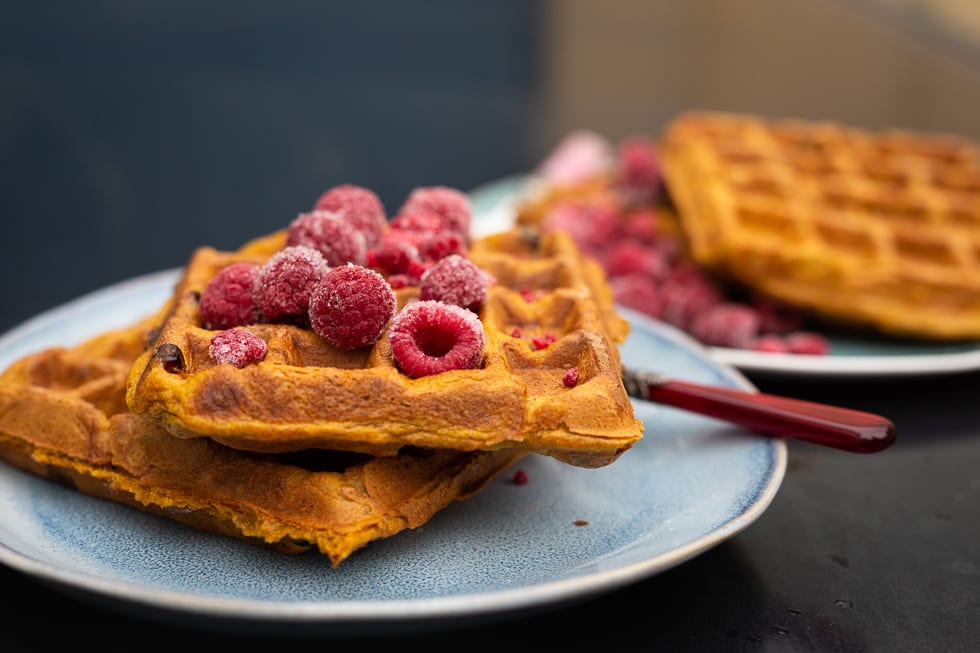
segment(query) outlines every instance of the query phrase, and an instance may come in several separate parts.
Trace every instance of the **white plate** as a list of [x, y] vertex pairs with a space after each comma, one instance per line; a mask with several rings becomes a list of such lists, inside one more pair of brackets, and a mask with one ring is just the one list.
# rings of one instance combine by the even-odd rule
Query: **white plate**
[[[422, 527], [372, 544], [331, 570], [325, 557], [314, 553], [286, 557], [230, 539], [204, 533], [110, 502], [92, 498], [0, 463], [0, 561], [64, 591], [123, 610], [210, 627], [352, 634], [428, 629], [496, 619], [571, 602], [632, 583], [682, 563], [742, 531], [761, 515], [777, 493], [786, 468], [786, 446], [782, 440], [753, 436], [721, 422], [640, 401], [635, 407], [646, 428], [645, 438], [613, 464], [600, 469], [580, 469], [537, 455], [520, 462], [530, 481], [514, 485], [507, 471], [471, 500], [452, 505]], [[114, 285], [46, 312], [0, 337], [0, 370], [27, 353], [56, 344], [72, 344], [109, 328], [127, 325], [162, 304], [179, 272], [172, 270]], [[653, 369], [697, 381], [752, 388], [740, 374], [713, 361], [684, 335], [629, 312], [634, 329], [623, 349], [623, 361], [637, 369]]]
[[[725, 348], [710, 347], [706, 350], [714, 360], [737, 368], [748, 373], [774, 373], [798, 376], [880, 376], [940, 374], [980, 369], [980, 342], [954, 343], [922, 343], [860, 337], [840, 333], [824, 332], [831, 344], [831, 354], [823, 356], [782, 354]], [[516, 204], [525, 193], [533, 191], [532, 185], [538, 183], [533, 177], [511, 176], [480, 186], [471, 193], [474, 216], [474, 234], [483, 235], [505, 229], [514, 224]]]

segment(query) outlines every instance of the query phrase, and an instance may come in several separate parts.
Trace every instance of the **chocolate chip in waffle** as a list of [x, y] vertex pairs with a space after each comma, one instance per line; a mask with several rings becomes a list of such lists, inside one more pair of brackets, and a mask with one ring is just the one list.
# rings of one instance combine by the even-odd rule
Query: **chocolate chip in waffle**
[[[518, 229], [472, 242], [469, 258], [495, 279], [479, 314], [486, 337], [483, 361], [476, 369], [457, 369], [411, 379], [395, 365], [387, 339], [382, 337], [373, 345], [351, 350], [334, 348], [312, 330], [296, 324], [258, 323], [243, 327], [268, 343], [265, 359], [241, 368], [212, 362], [207, 351], [214, 332], [201, 326], [198, 301], [216, 272], [239, 260], [261, 264], [284, 244], [281, 232], [257, 240], [235, 253], [201, 247], [194, 253], [177, 288], [174, 304], [153, 346], [134, 363], [126, 396], [131, 411], [156, 421], [180, 437], [206, 437], [238, 449], [270, 453], [312, 449], [344, 450], [389, 457], [409, 447], [470, 451], [514, 448], [541, 453], [580, 467], [599, 467], [613, 462], [642, 436], [642, 429], [622, 384], [617, 344], [625, 339], [629, 325], [615, 313], [611, 294], [600, 266], [582, 258], [572, 239], [563, 233], [544, 235]], [[418, 287], [406, 286], [396, 291], [399, 308], [418, 298]], [[571, 386], [562, 380], [571, 367], [578, 369], [578, 381]]]
[[157, 319], [148, 319], [130, 328], [106, 332], [73, 348], [54, 347], [19, 359], [0, 376], [0, 460], [98, 497], [108, 499], [206, 531], [225, 535], [289, 554], [315, 549], [328, 557], [334, 567], [367, 543], [422, 525], [454, 500], [467, 499], [524, 454], [519, 448], [490, 452], [426, 451], [407, 447], [398, 456], [378, 458], [343, 452], [308, 452], [279, 456], [238, 451], [204, 438], [176, 439], [154, 422], [126, 411], [125, 380], [133, 360], [143, 351]]
[[980, 151], [975, 144], [958, 137], [897, 130], [871, 132], [825, 122], [769, 121], [746, 115], [696, 112], [681, 115], [665, 128], [660, 149], [668, 189], [677, 208], [690, 249], [698, 263], [749, 288], [831, 320], [898, 336], [935, 340], [980, 339]]

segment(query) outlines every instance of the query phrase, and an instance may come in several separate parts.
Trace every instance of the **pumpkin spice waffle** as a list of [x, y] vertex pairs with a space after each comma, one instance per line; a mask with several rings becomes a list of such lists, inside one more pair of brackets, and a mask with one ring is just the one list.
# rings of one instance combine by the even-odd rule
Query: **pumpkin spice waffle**
[[[599, 467], [613, 462], [642, 436], [642, 422], [636, 419], [622, 383], [617, 345], [625, 339], [629, 324], [615, 313], [611, 294], [599, 265], [583, 258], [571, 238], [562, 233], [542, 235], [521, 228], [472, 242], [467, 258], [493, 278], [478, 314], [486, 346], [476, 367], [414, 377], [398, 369], [388, 337], [355, 349], [333, 346], [304, 324], [259, 321], [241, 327], [264, 343], [264, 359], [242, 366], [215, 363], [208, 352], [216, 330], [205, 328], [201, 318], [201, 297], [216, 274], [235, 263], [263, 264], [283, 248], [287, 236], [281, 231], [253, 241], [235, 253], [201, 247], [192, 255], [156, 342], [135, 362], [128, 381], [127, 402], [133, 412], [153, 420], [178, 437], [206, 437], [233, 448], [270, 454], [313, 449], [345, 450], [376, 456], [393, 456], [409, 447], [463, 451], [517, 449], [543, 454], [580, 467]], [[395, 291], [398, 309], [420, 301], [419, 286], [406, 284]]]
[[53, 347], [19, 359], [0, 376], [0, 460], [93, 495], [204, 530], [236, 538], [290, 555], [314, 549], [326, 555], [334, 567], [365, 544], [421, 525], [453, 501], [469, 498], [525, 453], [517, 448], [488, 452], [435, 451], [406, 448], [398, 456], [379, 458], [340, 452], [314, 452], [277, 456], [236, 451], [204, 438], [177, 439], [150, 420], [126, 411], [125, 382], [131, 363], [148, 346], [148, 334], [160, 323], [156, 316], [126, 329], [107, 332], [72, 348]]
[[693, 256], [700, 265], [756, 291], [837, 322], [854, 325], [898, 336], [937, 340], [980, 339], [980, 151], [975, 144], [956, 137], [895, 130], [869, 132], [830, 123], [795, 120], [772, 121], [736, 114], [693, 112], [679, 116], [665, 129], [660, 147], [665, 178]]

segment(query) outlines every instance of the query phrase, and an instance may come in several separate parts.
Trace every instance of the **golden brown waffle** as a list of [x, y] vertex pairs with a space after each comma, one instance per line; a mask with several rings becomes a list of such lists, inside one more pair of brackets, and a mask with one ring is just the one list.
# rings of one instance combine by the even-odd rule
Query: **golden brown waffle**
[[[174, 306], [154, 346], [135, 363], [129, 379], [127, 401], [132, 411], [158, 421], [181, 438], [205, 436], [237, 449], [273, 453], [315, 448], [353, 451], [388, 457], [409, 446], [463, 451], [492, 450], [515, 447], [548, 455], [577, 466], [598, 467], [612, 462], [642, 436], [642, 423], [636, 419], [621, 380], [617, 344], [625, 338], [629, 325], [614, 312], [612, 297], [600, 266], [581, 257], [572, 239], [561, 233], [537, 238], [534, 233], [516, 230], [472, 242], [469, 258], [496, 279], [479, 314], [487, 337], [483, 364], [479, 369], [454, 370], [414, 379], [400, 372], [394, 364], [386, 336], [362, 350], [343, 350], [332, 347], [310, 329], [284, 324], [256, 324], [245, 327], [269, 344], [265, 360], [242, 368], [212, 363], [207, 352], [213, 332], [200, 326], [198, 298], [217, 271], [236, 261], [263, 262], [284, 245], [283, 232], [253, 241], [235, 254], [204, 247], [195, 252], [176, 291]], [[417, 298], [416, 287], [398, 289], [398, 306]], [[550, 334], [557, 339], [545, 349], [533, 349], [531, 339]], [[561, 379], [570, 367], [579, 368], [579, 382], [568, 388]], [[176, 351], [181, 352], [178, 366], [161, 354]]]
[[679, 116], [665, 130], [660, 148], [665, 177], [695, 259], [703, 266], [783, 302], [832, 319], [896, 335], [930, 339], [980, 339], [980, 150], [972, 143], [956, 137], [892, 130], [874, 133], [823, 122], [767, 121], [751, 116], [715, 113], [690, 113]]
[[88, 494], [124, 504], [198, 528], [291, 554], [317, 548], [335, 566], [367, 543], [421, 525], [453, 501], [470, 497], [525, 453], [518, 449], [471, 453], [407, 449], [395, 457], [379, 458], [336, 452], [322, 452], [282, 457], [236, 451], [206, 439], [177, 439], [151, 421], [125, 411], [125, 380], [131, 363], [147, 344], [147, 334], [159, 321], [151, 318], [131, 328], [105, 333], [74, 348], [51, 348], [18, 360], [0, 376], [0, 460], [73, 487]]

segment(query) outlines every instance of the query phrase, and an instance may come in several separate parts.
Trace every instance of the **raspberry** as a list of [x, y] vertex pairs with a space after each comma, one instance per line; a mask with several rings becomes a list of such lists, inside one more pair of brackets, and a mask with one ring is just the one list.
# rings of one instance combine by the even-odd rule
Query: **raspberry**
[[444, 227], [443, 220], [435, 214], [417, 213], [411, 213], [402, 211], [393, 218], [390, 224], [390, 229], [402, 236], [413, 240], [416, 244], [420, 244], [429, 235], [441, 231]]
[[545, 233], [558, 230], [567, 232], [585, 254], [601, 257], [601, 252], [608, 244], [618, 242], [624, 238], [624, 227], [616, 210], [610, 207], [568, 201], [560, 203], [550, 210], [542, 222], [540, 232]]
[[255, 294], [255, 302], [265, 322], [304, 322], [308, 317], [309, 298], [314, 287], [329, 267], [319, 251], [303, 245], [288, 246], [277, 252], [259, 269]]
[[573, 387], [577, 384], [579, 377], [579, 371], [578, 367], [570, 367], [564, 374], [562, 379], [562, 383], [567, 387]]
[[435, 300], [463, 307], [477, 313], [487, 300], [487, 289], [490, 282], [490, 276], [470, 260], [456, 254], [452, 254], [440, 260], [422, 275], [419, 284], [419, 300]]
[[722, 302], [711, 307], [693, 319], [689, 331], [695, 338], [708, 345], [739, 348], [751, 348], [759, 334], [760, 317], [758, 313], [747, 305], [731, 302]]
[[789, 352], [789, 347], [785, 339], [779, 335], [773, 334], [767, 334], [759, 337], [751, 344], [750, 349], [757, 351], [776, 353], [785, 353]]
[[465, 237], [469, 233], [471, 222], [471, 209], [469, 197], [464, 193], [458, 190], [444, 186], [416, 187], [409, 195], [398, 213], [433, 215], [440, 219], [443, 229], [453, 231]]
[[804, 320], [803, 312], [797, 308], [786, 305], [764, 297], [755, 297], [752, 302], [752, 306], [760, 315], [761, 323], [760, 330], [764, 333], [771, 333], [784, 335], [796, 330], [801, 326]]
[[405, 274], [409, 269], [411, 262], [419, 260], [420, 256], [418, 248], [414, 240], [393, 230], [385, 233], [381, 238], [377, 247], [368, 250], [367, 265], [380, 270], [387, 275]]
[[444, 230], [431, 234], [422, 244], [421, 250], [423, 259], [431, 261], [436, 261], [450, 255], [455, 254], [466, 256], [468, 253], [466, 239], [461, 235], [453, 231]]
[[689, 330], [694, 320], [724, 300], [722, 293], [706, 276], [695, 268], [686, 271], [682, 268], [675, 268], [668, 279], [662, 283], [659, 290], [660, 318], [672, 325], [682, 329]]
[[661, 315], [661, 298], [655, 281], [646, 274], [638, 273], [632, 273], [611, 278], [609, 282], [612, 289], [614, 298], [616, 303], [638, 311], [658, 319]]
[[533, 336], [531, 342], [533, 349], [537, 350], [546, 349], [557, 340], [557, 336], [550, 332], [548, 332], [542, 335]]
[[260, 319], [253, 295], [257, 282], [259, 267], [253, 264], [240, 262], [224, 267], [210, 280], [200, 298], [199, 312], [202, 326], [206, 329], [218, 329], [222, 330], [241, 325], [254, 323]]
[[634, 136], [625, 139], [621, 142], [617, 151], [618, 175], [619, 186], [629, 204], [635, 205], [652, 203], [656, 198], [659, 191], [661, 179], [661, 171], [657, 155], [650, 140], [640, 136]]
[[414, 378], [459, 369], [472, 369], [478, 367], [482, 360], [486, 337], [481, 323], [476, 314], [461, 307], [432, 300], [419, 300], [406, 305], [394, 318], [388, 336], [393, 358], [403, 372]]
[[785, 336], [790, 353], [814, 355], [824, 355], [829, 353], [830, 349], [830, 343], [822, 334], [806, 331], [796, 331]]
[[330, 344], [342, 349], [354, 349], [375, 343], [395, 313], [397, 303], [394, 291], [387, 281], [377, 272], [368, 268], [348, 263], [331, 269], [325, 273], [311, 294], [309, 305], [309, 318], [313, 330]]
[[368, 247], [372, 247], [378, 244], [382, 234], [387, 226], [387, 219], [384, 207], [379, 197], [370, 189], [349, 184], [343, 184], [329, 189], [319, 196], [314, 205], [314, 211], [329, 211], [342, 215], [345, 221], [349, 222], [359, 231], [363, 234]]
[[329, 266], [338, 266], [348, 262], [363, 265], [366, 261], [366, 237], [350, 222], [343, 219], [340, 214], [326, 211], [314, 211], [301, 214], [288, 226], [286, 246], [304, 245], [319, 251]]
[[564, 186], [573, 184], [601, 174], [610, 167], [614, 159], [613, 147], [602, 135], [589, 130], [577, 130], [566, 136], [552, 152], [538, 167], [537, 172], [552, 186]]
[[242, 368], [251, 363], [259, 361], [265, 357], [267, 350], [267, 344], [263, 339], [244, 329], [230, 329], [221, 331], [212, 336], [209, 346], [209, 356], [217, 364], [228, 363], [237, 368]]
[[658, 249], [627, 240], [621, 240], [610, 246], [603, 256], [603, 266], [610, 277], [633, 273], [639, 273], [647, 275], [655, 279], [664, 279], [670, 270], [670, 263], [665, 253]]

